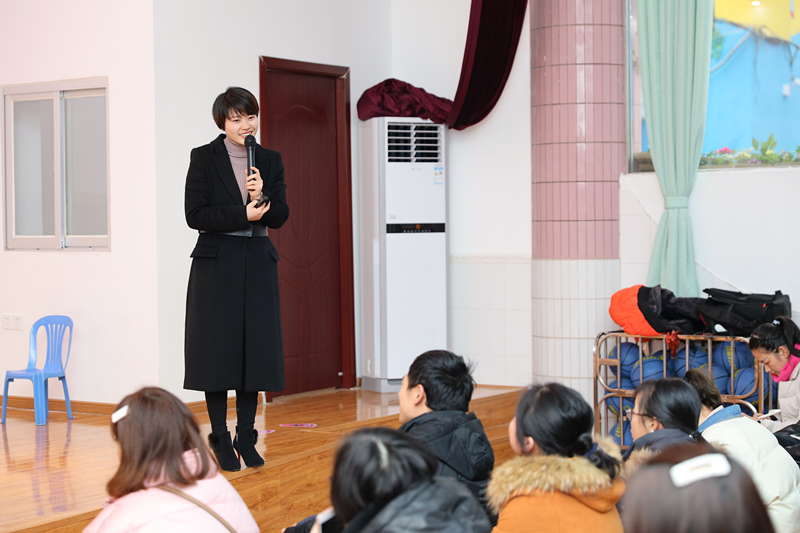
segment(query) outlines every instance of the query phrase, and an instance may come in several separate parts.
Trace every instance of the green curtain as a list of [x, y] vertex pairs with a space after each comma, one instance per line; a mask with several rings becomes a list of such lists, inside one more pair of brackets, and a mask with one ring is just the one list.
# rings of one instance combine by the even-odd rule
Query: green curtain
[[701, 156], [706, 121], [713, 22], [713, 0], [637, 0], [639, 56], [646, 121], [653, 162], [665, 202], [665, 211], [661, 218], [651, 258], [647, 282], [648, 286], [660, 285], [683, 297], [698, 296], [691, 224], [688, 213], [688, 198], [694, 184]]

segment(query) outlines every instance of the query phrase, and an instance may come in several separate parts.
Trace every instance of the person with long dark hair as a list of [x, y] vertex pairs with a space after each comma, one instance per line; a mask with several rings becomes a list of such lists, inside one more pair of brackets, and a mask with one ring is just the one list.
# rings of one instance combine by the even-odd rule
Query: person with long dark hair
[[776, 415], [777, 420], [763, 419], [759, 422], [773, 432], [800, 421], [800, 329], [790, 318], [782, 316], [770, 322], [758, 326], [751, 336], [749, 342], [749, 347], [755, 358], [763, 364], [771, 375], [773, 380], [778, 383], [778, 406], [782, 411]]
[[635, 390], [635, 403], [633, 408], [627, 408], [624, 413], [631, 425], [631, 435], [634, 440], [623, 456], [625, 463], [622, 476], [628, 480], [642, 463], [658, 452], [675, 445], [691, 443], [702, 439], [698, 431], [698, 423], [701, 411], [701, 401], [696, 391], [687, 383], [678, 378], [666, 378], [644, 382]]
[[190, 531], [225, 532], [230, 527], [239, 533], [258, 532], [259, 528], [239, 494], [219, 472], [217, 464], [200, 434], [198, 425], [188, 407], [168, 391], [149, 386], [127, 396], [118, 404], [111, 420], [111, 432], [120, 449], [120, 465], [107, 484], [108, 499], [104, 508], [84, 531], [90, 533], [153, 532]]
[[511, 447], [518, 457], [496, 467], [488, 488], [489, 505], [500, 516], [493, 533], [560, 532], [589, 531], [600, 533], [622, 533], [622, 525], [616, 506], [625, 489], [625, 483], [619, 478], [620, 454], [618, 446], [608, 438], [596, 441], [592, 437], [594, 418], [591, 407], [576, 391], [558, 383], [531, 386], [524, 392], [518, 403], [514, 417], [509, 425], [509, 436]]
[[724, 407], [721, 396], [713, 380], [702, 370], [694, 369], [686, 372], [683, 380], [690, 384], [699, 394], [702, 404], [699, 431], [708, 443], [737, 460], [746, 469], [756, 486], [777, 533], [800, 533], [800, 472], [791, 456], [778, 442], [775, 436], [767, 429], [743, 414], [738, 404]]
[[676, 446], [662, 452], [645, 463], [629, 483], [622, 515], [626, 533], [774, 533], [773, 526], [756, 488], [748, 473], [734, 460], [716, 451], [705, 442]]
[[[256, 449], [257, 433], [254, 426], [259, 391], [279, 391], [285, 388], [284, 367], [277, 266], [279, 256], [268, 235], [268, 228], [280, 228], [289, 216], [281, 154], [253, 143], [255, 165], [247, 169], [246, 139], [257, 134], [259, 106], [253, 94], [243, 88], [231, 87], [217, 97], [212, 107], [213, 120], [224, 133], [208, 144], [192, 150], [185, 191], [185, 214], [188, 225], [200, 232], [192, 256], [187, 296], [185, 340], [185, 389], [204, 391], [211, 427], [209, 442], [223, 470], [236, 471], [241, 469], [239, 454], [248, 467], [261, 466], [265, 462]], [[232, 442], [227, 426], [228, 390], [236, 390], [237, 433]]]

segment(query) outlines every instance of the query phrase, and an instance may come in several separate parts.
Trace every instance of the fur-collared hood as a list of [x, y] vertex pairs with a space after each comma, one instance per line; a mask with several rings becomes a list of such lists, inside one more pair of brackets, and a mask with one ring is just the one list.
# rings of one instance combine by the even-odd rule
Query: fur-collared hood
[[[612, 482], [607, 473], [599, 469], [584, 457], [538, 456], [522, 456], [511, 460], [496, 468], [488, 487], [489, 505], [495, 512], [499, 512], [502, 507], [509, 499], [536, 491], [547, 492], [557, 491], [577, 497], [587, 505], [603, 512], [614, 506], [621, 495], [622, 490], [616, 482]], [[603, 437], [597, 441], [600, 448], [609, 455], [621, 461], [620, 449], [612, 439]]]
[[627, 482], [631, 480], [631, 479], [641, 467], [650, 459], [656, 456], [660, 452], [647, 448], [634, 450], [623, 464], [621, 471], [621, 478]]

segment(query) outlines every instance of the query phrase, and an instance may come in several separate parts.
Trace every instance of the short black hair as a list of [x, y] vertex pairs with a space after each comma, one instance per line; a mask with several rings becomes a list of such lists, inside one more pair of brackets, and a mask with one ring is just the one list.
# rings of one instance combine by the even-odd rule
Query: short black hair
[[530, 437], [545, 454], [566, 457], [585, 456], [593, 465], [607, 473], [612, 481], [619, 472], [620, 462], [606, 453], [600, 447], [595, 448], [592, 435], [594, 424], [594, 415], [591, 407], [577, 391], [558, 383], [552, 382], [544, 385], [533, 385], [523, 392], [516, 408], [515, 415], [517, 423], [517, 439], [520, 444], [525, 443], [525, 436]]
[[699, 417], [701, 412], [701, 399], [696, 390], [688, 383], [679, 378], [666, 378], [657, 380], [643, 382], [636, 390], [635, 395], [640, 401], [639, 408], [644, 416], [654, 418], [666, 428], [679, 430], [699, 440], [697, 433]]
[[337, 519], [347, 524], [359, 513], [373, 504], [378, 505], [386, 504], [416, 484], [432, 479], [438, 468], [438, 460], [427, 448], [411, 436], [383, 427], [373, 427], [356, 431], [346, 438], [336, 454], [331, 482], [331, 499]]
[[721, 394], [714, 382], [706, 373], [698, 369], [691, 369], [686, 372], [683, 380], [692, 386], [698, 394], [703, 405], [713, 410], [723, 405]]
[[216, 124], [221, 130], [225, 130], [225, 121], [232, 116], [237, 115], [242, 115], [246, 116], [259, 114], [259, 105], [257, 100], [251, 92], [241, 87], [228, 87], [226, 91], [216, 97], [212, 107], [212, 115]]
[[462, 357], [445, 350], [432, 350], [419, 355], [412, 364], [408, 373], [408, 387], [412, 388], [421, 384], [425, 391], [428, 408], [434, 411], [445, 411], [449, 410], [467, 412], [475, 384], [472, 374], [472, 368]]
[[800, 342], [800, 329], [789, 317], [781, 316], [770, 322], [759, 325], [751, 335], [749, 342], [749, 347], [751, 351], [759, 349], [763, 350], [769, 353], [778, 353], [780, 346], [785, 346], [791, 354], [800, 357], [800, 350], [796, 347]]

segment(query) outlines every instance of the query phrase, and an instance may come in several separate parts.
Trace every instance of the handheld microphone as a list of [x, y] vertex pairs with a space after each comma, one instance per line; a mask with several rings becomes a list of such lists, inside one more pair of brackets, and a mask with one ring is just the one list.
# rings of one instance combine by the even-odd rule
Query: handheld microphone
[[[245, 145], [247, 153], [247, 176], [254, 174], [254, 171], [250, 168], [255, 166], [255, 152], [256, 140], [253, 135], [247, 135], [245, 138]], [[262, 195], [255, 205], [256, 208], [263, 206], [269, 199], [267, 194], [262, 191]]]
[[245, 144], [247, 155], [247, 164], [246, 175], [249, 176], [253, 174], [251, 167], [255, 167], [255, 153], [256, 139], [252, 134], [245, 137]]

